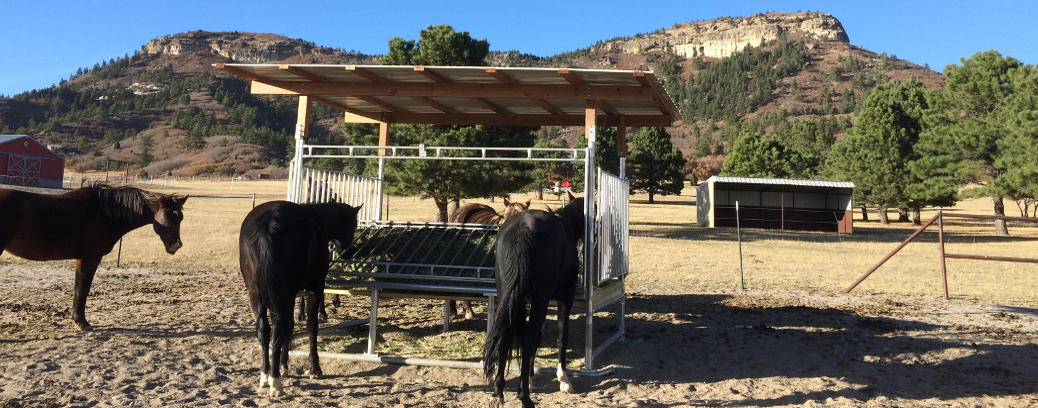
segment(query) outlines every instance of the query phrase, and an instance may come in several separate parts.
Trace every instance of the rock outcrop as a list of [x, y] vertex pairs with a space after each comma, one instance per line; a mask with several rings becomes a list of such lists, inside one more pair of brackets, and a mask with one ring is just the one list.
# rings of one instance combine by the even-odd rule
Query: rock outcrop
[[724, 58], [748, 45], [754, 47], [774, 39], [783, 34], [791, 35], [798, 34], [806, 38], [821, 41], [831, 41], [848, 42], [848, 37], [841, 24], [834, 16], [816, 12], [803, 12], [801, 13], [769, 13], [740, 18], [721, 18], [712, 20], [679, 24], [670, 28], [634, 37], [610, 40], [592, 47], [592, 51], [619, 52], [630, 54], [644, 54], [654, 52], [660, 52], [669, 46], [674, 53], [689, 58], [701, 57]]
[[332, 48], [317, 46], [310, 42], [272, 34], [229, 32], [215, 32], [194, 31], [160, 37], [150, 41], [141, 48], [141, 53], [148, 55], [163, 55], [176, 56], [189, 53], [207, 53], [220, 56], [239, 63], [262, 63], [306, 56], [341, 58], [346, 57], [348, 53]]

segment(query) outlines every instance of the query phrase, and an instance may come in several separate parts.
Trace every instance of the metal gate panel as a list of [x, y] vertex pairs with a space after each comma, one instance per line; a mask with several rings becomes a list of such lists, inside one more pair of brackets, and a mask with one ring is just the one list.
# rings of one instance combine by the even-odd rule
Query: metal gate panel
[[302, 181], [297, 198], [292, 196], [291, 181], [288, 199], [293, 202], [302, 203], [315, 203], [335, 201], [344, 203], [354, 207], [363, 205], [358, 217], [358, 221], [368, 221], [375, 220], [378, 206], [378, 195], [377, 191], [378, 179], [354, 174], [307, 167], [303, 167], [300, 176]]
[[599, 271], [597, 283], [600, 284], [610, 279], [626, 276], [628, 272], [629, 238], [628, 219], [629, 184], [628, 180], [613, 175], [598, 168], [598, 192], [597, 196], [598, 216], [596, 220], [598, 236]]

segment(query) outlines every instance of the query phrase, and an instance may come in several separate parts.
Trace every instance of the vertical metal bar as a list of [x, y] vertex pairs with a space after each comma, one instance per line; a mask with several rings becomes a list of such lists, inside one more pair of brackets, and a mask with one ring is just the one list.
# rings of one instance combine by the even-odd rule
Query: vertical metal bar
[[[379, 158], [378, 177], [378, 183], [376, 191], [376, 207], [375, 220], [383, 220], [383, 211], [382, 213], [383, 201], [384, 182], [385, 174], [385, 158]], [[388, 213], [388, 204], [386, 213]]]
[[740, 220], [739, 201], [736, 201], [735, 204], [736, 215], [737, 231], [738, 251], [739, 259], [739, 266], [740, 286], [743, 291], [745, 288], [743, 266], [742, 248], [741, 239], [741, 229]]
[[255, 208], [256, 200], [256, 192], [252, 193], [252, 208]]
[[585, 111], [585, 132], [587, 136], [588, 142], [585, 154], [585, 189], [584, 193], [585, 213], [584, 268], [584, 283], [587, 312], [586, 318], [585, 353], [585, 369], [594, 370], [593, 337], [594, 323], [593, 292], [595, 276], [593, 257], [595, 209], [594, 190], [595, 170], [596, 166], [594, 158], [596, 138], [596, 120], [597, 110], [592, 101], [587, 101]]
[[120, 267], [121, 261], [121, 253], [122, 241], [122, 237], [120, 237], [119, 244], [119, 246], [117, 256], [117, 268]]
[[377, 333], [377, 313], [380, 288], [371, 288], [371, 305], [369, 319], [369, 329], [367, 350], [366, 354], [373, 355], [375, 354], [375, 345]]
[[949, 300], [948, 281], [947, 283], [946, 263], [943, 234], [943, 210], [939, 210], [937, 215], [938, 221], [938, 234], [939, 242], [940, 262], [940, 266], [943, 284], [944, 294], [945, 298]]

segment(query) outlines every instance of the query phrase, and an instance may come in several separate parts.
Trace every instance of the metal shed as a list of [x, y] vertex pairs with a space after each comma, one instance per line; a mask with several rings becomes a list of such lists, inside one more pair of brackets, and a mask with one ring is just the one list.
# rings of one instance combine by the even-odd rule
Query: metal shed
[[0, 183], [7, 184], [38, 187], [57, 188], [62, 188], [64, 166], [64, 159], [54, 153], [27, 135], [0, 135]]
[[854, 186], [852, 182], [814, 180], [780, 179], [712, 176], [697, 187], [697, 221], [700, 226], [711, 227], [736, 227], [736, 202], [739, 206], [739, 224], [743, 227], [788, 230], [836, 232], [849, 234], [853, 232], [852, 211], [852, 195]]

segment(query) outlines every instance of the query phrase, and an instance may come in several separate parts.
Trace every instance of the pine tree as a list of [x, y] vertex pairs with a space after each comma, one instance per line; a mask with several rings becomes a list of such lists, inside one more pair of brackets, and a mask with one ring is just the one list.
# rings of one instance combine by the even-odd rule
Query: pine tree
[[632, 191], [646, 191], [649, 196], [649, 203], [654, 203], [655, 194], [664, 195], [679, 194], [684, 186], [682, 170], [686, 162], [680, 151], [673, 146], [670, 135], [662, 128], [643, 128], [631, 137], [632, 147], [627, 163], [629, 170], [630, 187]]
[[[1015, 182], [1003, 177], [1013, 177], [1003, 157], [1011, 154], [1015, 144], [1004, 139], [1014, 134], [1007, 127], [1013, 120], [1014, 102], [1032, 97], [1035, 89], [1026, 87], [1017, 88], [1015, 81], [1028, 77], [1016, 71], [1029, 69], [1014, 58], [1001, 56], [996, 50], [977, 53], [962, 61], [962, 65], [950, 65], [945, 68], [946, 87], [934, 100], [934, 105], [923, 118], [926, 127], [921, 136], [916, 149], [921, 158], [912, 164], [912, 171], [921, 181], [917, 189], [953, 195], [959, 187], [970, 186], [961, 193], [966, 197], [991, 197], [995, 215], [1005, 215], [1004, 199], [1013, 196]], [[1008, 231], [1005, 221], [995, 220], [996, 234], [1007, 235]]]

